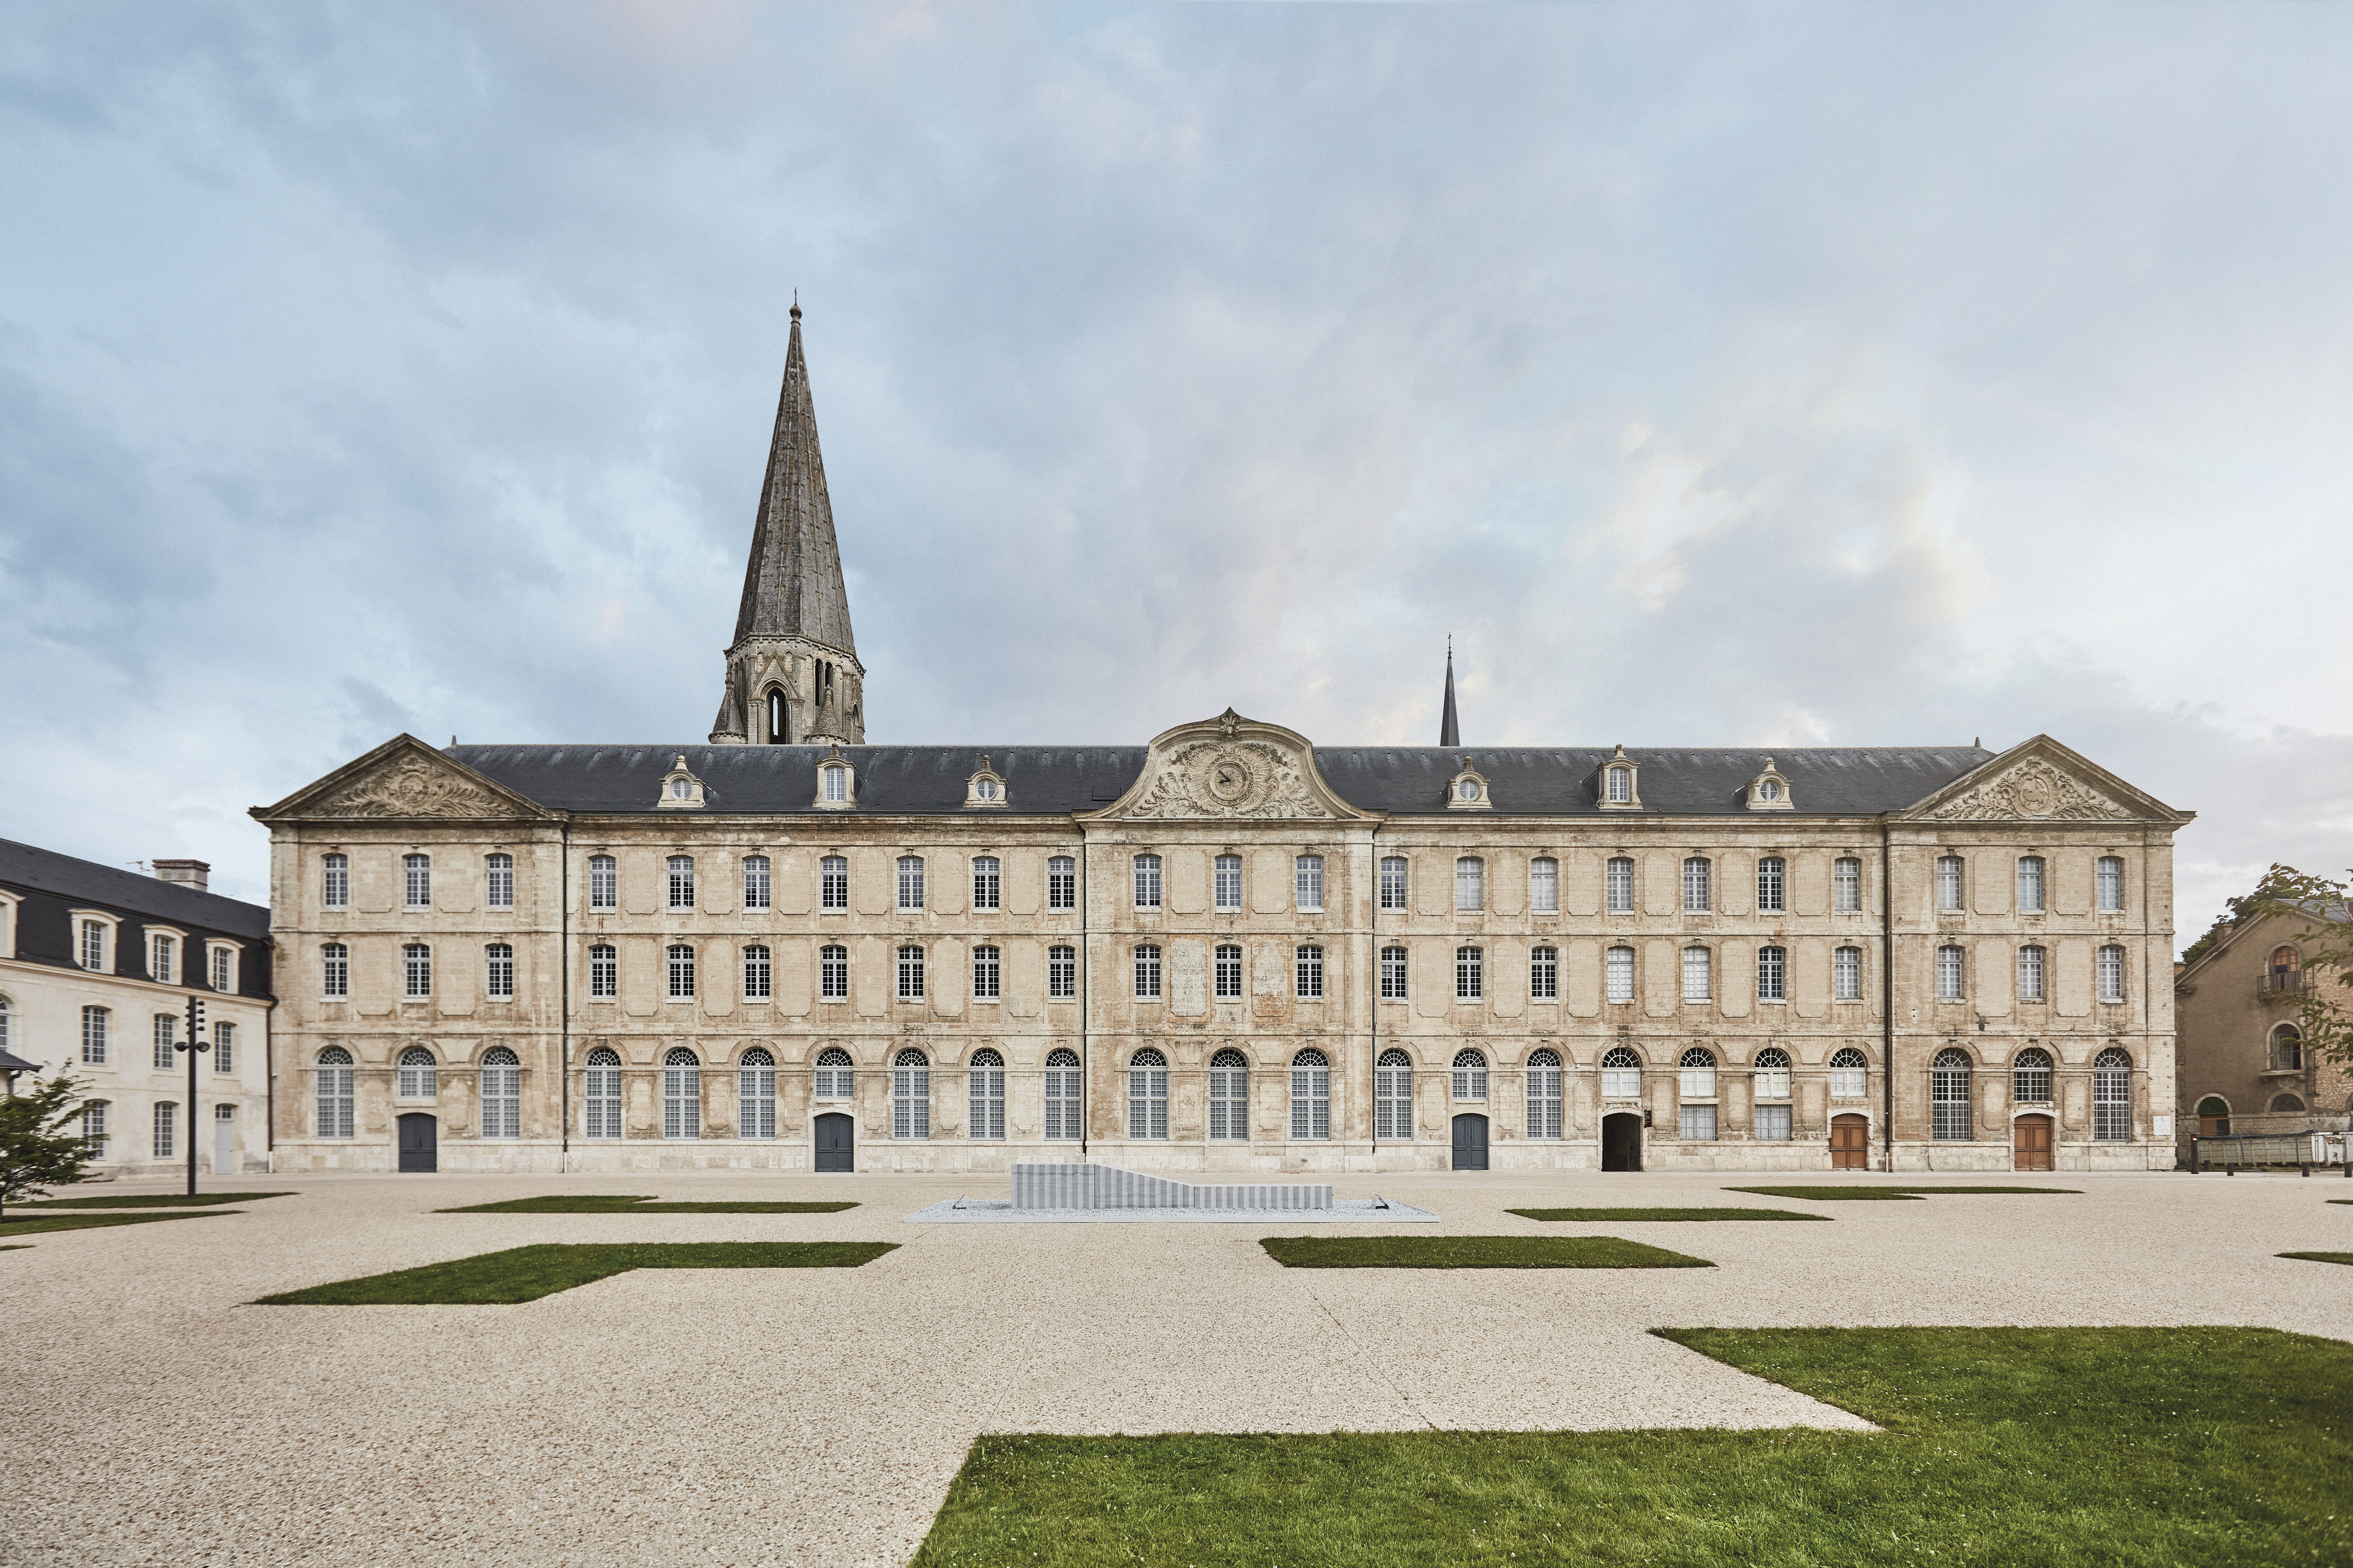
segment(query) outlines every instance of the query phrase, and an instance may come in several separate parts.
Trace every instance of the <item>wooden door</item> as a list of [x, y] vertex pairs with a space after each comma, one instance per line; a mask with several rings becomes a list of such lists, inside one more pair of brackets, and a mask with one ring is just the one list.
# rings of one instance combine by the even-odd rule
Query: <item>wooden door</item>
[[403, 1173], [432, 1173], [438, 1171], [438, 1121], [432, 1114], [410, 1111], [397, 1118], [398, 1170]]
[[1457, 1170], [1488, 1170], [1488, 1118], [1475, 1113], [1465, 1113], [1452, 1118], [1452, 1149], [1451, 1168]]
[[1603, 1171], [1638, 1172], [1642, 1169], [1642, 1121], [1638, 1114], [1620, 1112], [1604, 1117], [1602, 1134]]
[[1866, 1117], [1852, 1113], [1834, 1116], [1831, 1128], [1831, 1148], [1832, 1169], [1869, 1169], [1869, 1122]]
[[237, 1173], [236, 1129], [234, 1107], [227, 1105], [216, 1106], [213, 1161], [213, 1173], [217, 1175]]
[[2013, 1121], [2013, 1167], [2016, 1172], [2053, 1170], [2052, 1120], [2045, 1114], [2018, 1116]]
[[854, 1121], [849, 1115], [831, 1111], [817, 1117], [815, 1122], [815, 1169], [818, 1172], [854, 1172]]

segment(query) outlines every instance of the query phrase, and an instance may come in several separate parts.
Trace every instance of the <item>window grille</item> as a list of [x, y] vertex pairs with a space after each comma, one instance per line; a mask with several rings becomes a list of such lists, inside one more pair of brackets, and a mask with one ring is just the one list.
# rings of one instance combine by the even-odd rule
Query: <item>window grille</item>
[[1711, 912], [1711, 863], [1706, 858], [1690, 857], [1683, 861], [1683, 906], [1684, 912], [1704, 914]]
[[1134, 951], [1134, 997], [1139, 1000], [1159, 1000], [1162, 994], [1162, 951], [1157, 945], [1143, 945]]
[[2020, 858], [2017, 867], [2018, 910], [2021, 913], [2042, 913], [2044, 908], [2045, 861], [2041, 856], [2028, 856]]
[[1605, 965], [1606, 998], [1610, 1003], [1631, 1003], [1634, 999], [1634, 951], [1630, 946], [1613, 946], [1607, 952]]
[[164, 1100], [153, 1106], [153, 1159], [168, 1160], [175, 1156], [176, 1103]]
[[1862, 861], [1858, 858], [1841, 857], [1834, 859], [1832, 873], [1833, 911], [1840, 913], [1858, 913], [1862, 911]]
[[1791, 1138], [1792, 1121], [1791, 1106], [1784, 1104], [1760, 1104], [1755, 1107], [1752, 1121], [1753, 1136], [1758, 1142], [1788, 1142]]
[[1551, 857], [1541, 857], [1530, 861], [1530, 908], [1534, 914], [1555, 914], [1558, 912], [1558, 861]]
[[1002, 1057], [995, 1049], [984, 1049], [975, 1052], [967, 1065], [968, 1111], [966, 1131], [968, 1138], [986, 1141], [1002, 1141], [1005, 1137], [1005, 1069]]
[[1293, 1057], [1291, 1070], [1291, 1136], [1293, 1141], [1324, 1141], [1330, 1137], [1330, 1074], [1328, 1059], [1322, 1051], [1311, 1048], [1300, 1051]]
[[847, 1100], [852, 1097], [853, 1065], [851, 1057], [846, 1050], [837, 1047], [828, 1047], [820, 1051], [816, 1059], [812, 1097], [820, 1100]]
[[2125, 874], [2124, 860], [2119, 857], [2107, 856], [2097, 858], [2096, 868], [2097, 906], [2099, 912], [2122, 912], [2124, 909], [2124, 887]]
[[617, 955], [616, 948], [608, 944], [596, 944], [589, 949], [589, 973], [590, 995], [592, 999], [612, 999], [617, 994]]
[[771, 863], [767, 856], [747, 856], [743, 862], [744, 888], [744, 906], [746, 911], [765, 911], [770, 909], [772, 889]]
[[924, 865], [921, 857], [901, 857], [896, 862], [896, 907], [902, 911], [921, 911], [925, 906]]
[[667, 995], [671, 1000], [688, 1000], [695, 995], [695, 962], [693, 949], [690, 944], [670, 944], [666, 951], [667, 976]]
[[1712, 951], [1704, 946], [1694, 945], [1682, 950], [1682, 999], [1687, 1003], [1704, 1003], [1712, 1000]]
[[1141, 854], [1134, 857], [1133, 862], [1134, 906], [1139, 910], [1157, 910], [1163, 907], [1162, 860], [1156, 854]]
[[772, 1140], [776, 1137], [776, 1070], [773, 1056], [765, 1049], [755, 1047], [745, 1050], [738, 1061], [737, 1136], [742, 1139]]
[[999, 948], [992, 944], [982, 944], [973, 949], [973, 994], [976, 1000], [993, 1001], [1000, 998], [1001, 960]]
[[430, 857], [420, 853], [404, 856], [404, 905], [410, 909], [425, 909], [430, 904]]
[[1248, 1137], [1248, 1060], [1241, 1051], [1226, 1047], [1214, 1054], [1209, 1064], [1208, 1081], [1209, 1140], [1214, 1141], [1245, 1141]]
[[1216, 912], [1238, 912], [1241, 909], [1242, 879], [1241, 858], [1237, 855], [1221, 855], [1215, 858], [1213, 868], [1213, 902]]
[[1622, 767], [1612, 767], [1606, 770], [1605, 795], [1609, 804], [1617, 805], [1631, 804], [1632, 771]]
[[82, 1108], [82, 1137], [90, 1146], [90, 1158], [101, 1162], [107, 1159], [109, 1147], [108, 1123], [111, 1102], [100, 1100], [86, 1101]]
[[1957, 943], [1939, 946], [1936, 955], [1936, 993], [1938, 1000], [1958, 1002], [1964, 1000], [1964, 951]]
[[1678, 1093], [1683, 1100], [1714, 1100], [1717, 1093], [1715, 1058], [1712, 1052], [1701, 1047], [1691, 1047], [1683, 1053], [1679, 1061]]
[[1833, 951], [1833, 999], [1839, 1001], [1862, 1001], [1862, 950], [1855, 946], [1841, 946]]
[[818, 960], [819, 998], [826, 1001], [843, 1001], [849, 998], [849, 954], [845, 945], [828, 944], [819, 948]]
[[2045, 1000], [2046, 950], [2040, 945], [2028, 944], [2021, 947], [2018, 956], [2018, 994], [2021, 1001], [2038, 1003]]
[[849, 776], [848, 768], [838, 766], [821, 768], [821, 795], [824, 802], [830, 804], [846, 804], [849, 798]]
[[1168, 1135], [1167, 1112], [1167, 1070], [1165, 1059], [1157, 1050], [1144, 1048], [1134, 1053], [1128, 1068], [1128, 1137], [1134, 1140], [1166, 1140]]
[[480, 1074], [481, 1125], [480, 1137], [490, 1140], [514, 1140], [520, 1137], [520, 1068], [515, 1052], [504, 1047], [494, 1047], [484, 1054]]
[[1767, 944], [1758, 949], [1757, 979], [1757, 995], [1760, 1000], [1779, 1001], [1787, 999], [1787, 952], [1782, 946]]
[[2105, 1004], [2120, 1004], [2126, 1000], [2126, 958], [2124, 947], [2116, 945], [2104, 945], [2097, 952], [2095, 967], [2098, 999]]
[[348, 1051], [341, 1047], [329, 1047], [317, 1054], [314, 1079], [315, 1135], [322, 1139], [350, 1139], [353, 1134], [353, 1059]]
[[1862, 1051], [1853, 1047], [1841, 1047], [1833, 1052], [1830, 1059], [1830, 1091], [1832, 1098], [1841, 1100], [1859, 1100], [1866, 1097], [1867, 1058]]
[[1404, 857], [1388, 857], [1382, 859], [1379, 869], [1379, 907], [1384, 910], [1402, 910], [1408, 908], [1408, 862]]
[[2052, 1062], [2048, 1053], [2039, 1048], [2029, 1048], [2020, 1052], [2014, 1060], [2012, 1073], [2013, 1099], [2022, 1103], [2050, 1103], [2052, 1099]]
[[1456, 909], [1458, 912], [1479, 912], [1483, 910], [1483, 860], [1473, 857], [1462, 857], [1455, 862]]
[[1048, 963], [1049, 998], [1058, 1000], [1076, 999], [1076, 949], [1063, 944], [1049, 948]]
[[341, 943], [326, 943], [321, 948], [322, 969], [322, 996], [332, 999], [341, 999], [348, 996], [349, 978], [349, 956], [347, 945]]
[[492, 909], [512, 909], [514, 902], [514, 875], [512, 856], [500, 852], [487, 857], [485, 876], [486, 907]]
[[586, 1137], [596, 1140], [618, 1140], [622, 1135], [622, 1100], [620, 1061], [617, 1052], [600, 1047], [589, 1053], [584, 1077]]
[[104, 1066], [109, 1060], [109, 1010], [101, 1006], [87, 1005], [82, 1008], [81, 1061], [87, 1065]]
[[[235, 1044], [236, 1029], [234, 1025], [225, 1022], [215, 1022], [211, 1069], [216, 1074], [230, 1074], [236, 1071]], [[0, 1016], [0, 1037], [5, 1036], [5, 1016]], [[0, 999], [0, 1014], [5, 1015], [5, 999]]]
[[663, 1071], [663, 1138], [672, 1140], [697, 1140], [701, 1134], [700, 1108], [701, 1080], [699, 1059], [691, 1048], [676, 1047], [666, 1055]]
[[1786, 863], [1781, 857], [1765, 857], [1759, 860], [1757, 871], [1757, 910], [1760, 914], [1786, 912]]
[[1414, 1136], [1411, 1058], [1402, 1049], [1393, 1048], [1381, 1052], [1376, 1066], [1376, 1140], [1408, 1142]]
[[1382, 949], [1379, 956], [1380, 971], [1379, 981], [1382, 1000], [1405, 1000], [1408, 994], [1407, 952], [1402, 946], [1389, 946]]
[[826, 910], [847, 910], [849, 904], [849, 878], [847, 858], [843, 857], [828, 856], [820, 860], [820, 909]]
[[975, 911], [990, 912], [1000, 910], [1001, 895], [1001, 863], [997, 857], [979, 857], [972, 862], [972, 906]]
[[347, 857], [341, 853], [330, 853], [323, 858], [322, 905], [327, 908], [340, 909], [349, 907], [349, 872]]
[[1558, 963], [1557, 949], [1547, 945], [1538, 945], [1530, 951], [1530, 994], [1532, 999], [1543, 1001], [1558, 1000]]
[[672, 910], [692, 910], [695, 906], [694, 860], [689, 856], [672, 856], [667, 861], [668, 907]]
[[1066, 1048], [1057, 1048], [1048, 1055], [1045, 1074], [1045, 1138], [1050, 1141], [1077, 1141], [1082, 1137], [1082, 1071], [1077, 1054]]
[[1686, 1142], [1712, 1142], [1717, 1140], [1717, 1108], [1712, 1104], [1683, 1105], [1679, 1108], [1679, 1134]]
[[1932, 1138], [1941, 1141], [1968, 1141], [1973, 1133], [1970, 1098], [1971, 1062], [1966, 1053], [1955, 1047], [1938, 1052], [1932, 1064], [1931, 1081]]
[[487, 1000], [502, 1001], [512, 1000], [514, 994], [514, 970], [513, 951], [511, 944], [501, 942], [487, 945], [485, 949], [485, 994]]
[[1609, 913], [1634, 913], [1634, 861], [1629, 857], [1614, 857], [1607, 862], [1605, 880], [1606, 910]]
[[743, 951], [743, 983], [744, 997], [748, 1000], [764, 1001], [771, 999], [773, 969], [771, 951], [765, 944], [749, 944]]
[[1321, 1000], [1324, 994], [1324, 952], [1321, 945], [1299, 945], [1295, 950], [1295, 994], [1297, 998]]
[[157, 935], [152, 939], [150, 974], [152, 979], [162, 984], [176, 984], [174, 966], [175, 943], [172, 937]]
[[1557, 1052], [1545, 1047], [1531, 1054], [1524, 1072], [1525, 1097], [1526, 1101], [1525, 1135], [1532, 1140], [1556, 1141], [1564, 1135], [1562, 1063]]
[[920, 1001], [924, 995], [924, 952], [921, 946], [910, 944], [900, 946], [896, 952], [896, 999], [902, 1001]]
[[396, 1094], [401, 1099], [433, 1099], [438, 1093], [438, 1069], [436, 1058], [430, 1049], [421, 1047], [411, 1047], [402, 1052], [397, 1060]]
[[12, 1033], [13, 1019], [10, 1000], [5, 995], [0, 995], [0, 1051], [9, 1051], [16, 1042]]
[[227, 992], [233, 988], [233, 964], [234, 950], [225, 946], [216, 946], [211, 951], [211, 987], [217, 992]]
[[2132, 1138], [2131, 1091], [2131, 1058], [2122, 1048], [2112, 1047], [2102, 1050], [2094, 1059], [2093, 1079], [2094, 1140], [2103, 1142], [2127, 1142]]
[[1456, 958], [1457, 1001], [1478, 1000], [1483, 998], [1483, 951], [1474, 945], [1457, 948]]
[[1485, 1056], [1477, 1050], [1463, 1049], [1454, 1056], [1451, 1067], [1451, 1098], [1458, 1101], [1485, 1101], [1488, 1092], [1488, 1072]]
[[105, 967], [105, 941], [107, 929], [103, 922], [96, 921], [84, 921], [81, 925], [80, 966], [89, 971], [102, 972]]
[[1052, 910], [1070, 910], [1076, 907], [1076, 889], [1075, 858], [1069, 857], [1053, 857], [1048, 861], [1048, 893], [1047, 907]]
[[613, 910], [617, 906], [617, 876], [616, 858], [607, 855], [596, 855], [589, 860], [589, 904], [593, 910]]
[[1294, 870], [1296, 908], [1302, 912], [1321, 912], [1324, 907], [1324, 861], [1322, 856], [1309, 855], [1296, 858]]
[[422, 999], [431, 995], [431, 959], [429, 947], [423, 943], [407, 943], [403, 948], [404, 996], [409, 999]]
[[1240, 999], [1243, 994], [1242, 949], [1237, 944], [1221, 944], [1214, 950], [1214, 996], [1219, 999]]
[[1601, 1093], [1605, 1100], [1630, 1100], [1639, 1099], [1641, 1091], [1641, 1059], [1630, 1048], [1620, 1047], [1609, 1049], [1601, 1058]]
[[172, 1014], [153, 1015], [152, 1066], [157, 1070], [171, 1071], [177, 1066], [176, 1039], [176, 1018]]
[[1958, 914], [1965, 910], [1965, 863], [1960, 856], [1948, 855], [1938, 858], [1936, 864], [1936, 906], [1939, 913]]

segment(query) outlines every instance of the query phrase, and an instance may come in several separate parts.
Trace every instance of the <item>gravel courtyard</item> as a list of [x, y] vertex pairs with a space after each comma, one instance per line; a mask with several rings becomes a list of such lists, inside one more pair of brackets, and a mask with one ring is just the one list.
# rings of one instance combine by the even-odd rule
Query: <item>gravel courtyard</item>
[[[2286, 1249], [2353, 1250], [2353, 1183], [2322, 1175], [2067, 1175], [2013, 1178], [2084, 1194], [1818, 1205], [1723, 1191], [1808, 1176], [1463, 1174], [1340, 1179], [1339, 1196], [1388, 1195], [1442, 1215], [1414, 1234], [1612, 1234], [1714, 1259], [1714, 1270], [1419, 1272], [1282, 1269], [1256, 1246], [1259, 1235], [1379, 1234], [1363, 1226], [906, 1226], [902, 1215], [960, 1193], [1002, 1196], [1003, 1176], [291, 1177], [206, 1186], [296, 1190], [228, 1217], [46, 1235], [0, 1258], [5, 1345], [0, 1562], [19, 1566], [501, 1563], [895, 1565], [917, 1544], [973, 1436], [985, 1431], [1118, 1432], [1862, 1425], [1844, 1414], [1645, 1334], [1650, 1326], [2247, 1324], [2353, 1339], [2353, 1269], [2273, 1258]], [[637, 1271], [516, 1307], [248, 1308], [258, 1295], [535, 1242], [887, 1239], [902, 1248], [858, 1270]], [[432, 1208], [558, 1192], [651, 1194], [669, 1200], [856, 1198], [863, 1206], [834, 1215], [433, 1215]], [[1537, 1225], [1507, 1206], [1749, 1205], [1820, 1211], [1831, 1224]]]

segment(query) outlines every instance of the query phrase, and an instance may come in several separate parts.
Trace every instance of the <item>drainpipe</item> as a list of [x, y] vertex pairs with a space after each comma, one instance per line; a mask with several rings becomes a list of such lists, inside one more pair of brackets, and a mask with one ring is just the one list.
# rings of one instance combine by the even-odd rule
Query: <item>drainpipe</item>
[[1088, 1154], [1091, 1115], [1091, 1062], [1090, 1050], [1092, 947], [1089, 917], [1090, 869], [1088, 860], [1089, 843], [1084, 824], [1078, 824], [1081, 835], [1078, 876], [1079, 910], [1082, 926], [1078, 957], [1082, 1027], [1081, 1032], [1081, 1151], [1082, 1163]]
[[1883, 906], [1883, 1148], [1884, 1170], [1893, 1173], [1893, 1094], [1894, 1036], [1893, 968], [1892, 824], [1883, 816], [1881, 898]]
[[561, 851], [559, 930], [560, 950], [560, 1173], [568, 1173], [569, 1121], [569, 1047], [571, 963], [572, 953], [569, 938], [569, 819], [559, 824]]
[[1378, 1056], [1378, 1032], [1380, 993], [1377, 919], [1380, 903], [1380, 860], [1377, 848], [1378, 823], [1373, 824], [1368, 840], [1370, 864], [1373, 874], [1370, 882], [1371, 907], [1368, 921], [1368, 948], [1373, 959], [1365, 971], [1368, 978], [1369, 1017], [1368, 1022], [1369, 1056], [1368, 1073], [1368, 1133], [1374, 1170], [1377, 1175]]

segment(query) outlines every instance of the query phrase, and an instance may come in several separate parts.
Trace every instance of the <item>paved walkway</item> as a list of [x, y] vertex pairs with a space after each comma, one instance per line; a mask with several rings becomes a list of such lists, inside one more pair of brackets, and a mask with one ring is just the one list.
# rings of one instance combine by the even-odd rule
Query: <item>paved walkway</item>
[[[1540, 1226], [1503, 1212], [1511, 1205], [1800, 1204], [1722, 1192], [1736, 1174], [1380, 1176], [1378, 1192], [1443, 1216], [1412, 1234], [1613, 1234], [1714, 1258], [1715, 1270], [1392, 1272], [1282, 1270], [1253, 1238], [1318, 1231], [1293, 1219], [1253, 1226], [908, 1226], [902, 1215], [963, 1192], [998, 1196], [986, 1176], [296, 1177], [222, 1184], [298, 1189], [234, 1217], [40, 1236], [0, 1258], [1, 1563], [39, 1568], [424, 1564], [898, 1564], [916, 1544], [976, 1433], [1862, 1425], [1844, 1414], [1645, 1334], [1651, 1325], [2246, 1323], [2353, 1339], [2353, 1269], [2274, 1258], [2282, 1249], [2353, 1249], [2353, 1183], [2316, 1176], [2058, 1175], [2084, 1195], [1820, 1205], [1835, 1224]], [[888, 1239], [902, 1248], [858, 1271], [638, 1271], [515, 1308], [250, 1308], [261, 1294], [543, 1240]], [[835, 1215], [438, 1215], [428, 1208], [558, 1191], [647, 1193], [671, 1199], [857, 1197], [865, 1206]], [[1341, 1197], [1370, 1196], [1370, 1178], [1338, 1183]]]

